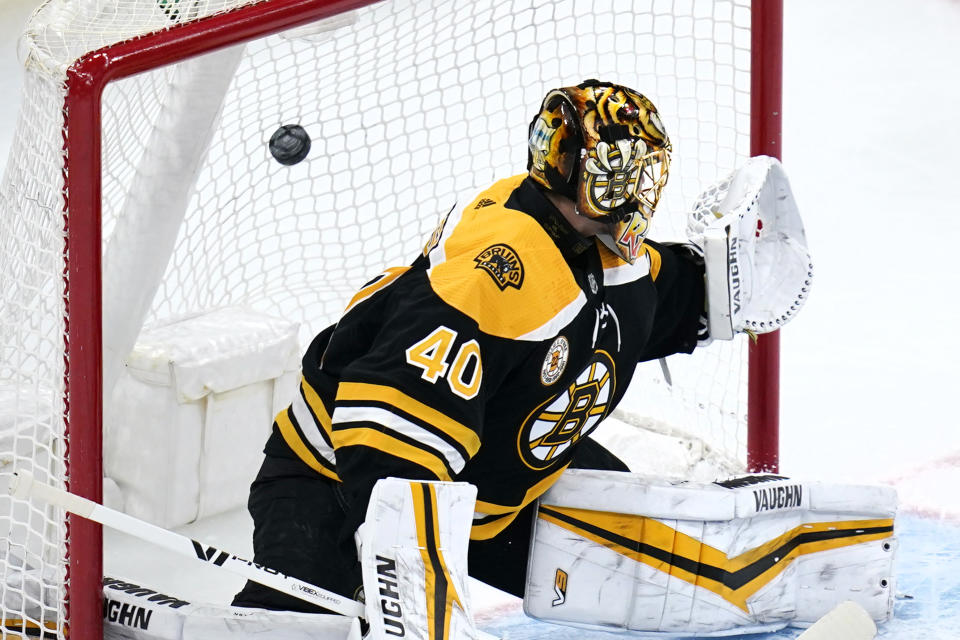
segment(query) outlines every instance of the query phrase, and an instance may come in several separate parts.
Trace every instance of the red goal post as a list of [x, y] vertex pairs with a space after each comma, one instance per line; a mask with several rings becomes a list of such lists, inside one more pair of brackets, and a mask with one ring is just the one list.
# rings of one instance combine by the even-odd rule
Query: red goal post
[[[783, 0], [757, 0], [752, 7], [751, 52], [751, 119], [750, 156], [768, 155], [782, 160], [782, 80]], [[758, 472], [779, 470], [779, 408], [780, 330], [758, 337], [757, 343], [749, 345], [748, 406], [748, 470]]]
[[[66, 268], [64, 298], [67, 335], [65, 352], [67, 400], [65, 434], [69, 492], [102, 503], [103, 363], [101, 260], [101, 166], [94, 160], [101, 157], [101, 101], [106, 84], [153, 68], [319, 20], [371, 3], [367, 0], [270, 0], [185, 23], [89, 53], [68, 68], [64, 129]], [[102, 638], [102, 525], [67, 514], [67, 545], [69, 597], [66, 612], [71, 639], [78, 640]], [[82, 466], [70, 464], [74, 460], [82, 460]], [[71, 304], [71, 299], [81, 300], [82, 304]]]
[[[102, 104], [108, 85], [141, 73], [373, 4], [366, 0], [265, 0], [194, 19], [180, 19], [163, 30], [131, 34], [129, 38], [86, 51], [66, 67], [62, 133], [63, 153], [61, 200], [63, 240], [62, 261], [62, 390], [53, 394], [63, 405], [62, 481], [75, 493], [98, 502], [102, 499], [102, 447], [104, 358], [102, 264], [104, 242], [104, 170], [99, 160], [104, 157]], [[735, 141], [749, 135], [749, 154], [780, 156], [782, 0], [755, 0], [749, 11], [749, 133], [730, 133]], [[70, 517], [62, 536], [66, 545], [61, 557], [65, 565], [61, 618], [55, 625], [61, 638], [68, 626], [70, 638], [101, 638], [100, 582], [102, 575], [102, 537], [99, 525]], [[736, 420], [746, 420], [745, 466], [751, 470], [776, 471], [778, 462], [779, 333], [773, 333], [748, 346], [747, 406]], [[202, 13], [211, 0], [156, 0], [173, 11]], [[662, 25], [674, 7], [686, 9], [692, 3], [651, 1], [651, 10]], [[501, 69], [514, 83], [529, 81], [522, 73]], [[750, 2], [730, 2], [733, 20], [744, 19], [736, 13]], [[669, 130], [670, 116], [654, 90], [649, 93], [664, 114]], [[719, 152], [725, 159], [712, 168], [728, 169], [734, 155]], [[692, 68], [699, 69], [702, 53], [694, 50]], [[699, 103], [690, 107], [695, 112], [712, 109]], [[722, 175], [697, 175], [697, 179], [711, 181]], [[607, 78], [611, 70], [601, 68], [596, 75]], [[526, 17], [514, 21], [521, 32]], [[688, 79], [681, 75], [673, 84], [681, 85]], [[359, 285], [369, 273], [359, 273]], [[683, 145], [677, 145], [677, 155], [684, 153]], [[738, 102], [739, 89], [730, 92]], [[690, 106], [681, 96], [677, 104]], [[743, 48], [733, 47], [735, 58]]]

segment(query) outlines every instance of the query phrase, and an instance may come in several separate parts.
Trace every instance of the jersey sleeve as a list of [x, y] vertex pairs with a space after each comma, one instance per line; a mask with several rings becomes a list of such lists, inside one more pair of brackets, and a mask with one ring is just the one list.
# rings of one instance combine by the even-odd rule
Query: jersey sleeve
[[[348, 528], [358, 526], [363, 519], [370, 491], [378, 479], [391, 476], [415, 479], [455, 480], [480, 447], [487, 399], [514, 362], [518, 351], [504, 340], [483, 334], [474, 320], [442, 302], [431, 290], [425, 276], [414, 274], [376, 304], [358, 307], [343, 317], [324, 356], [323, 369], [335, 368], [338, 381], [331, 411], [330, 439], [335, 452], [337, 472], [348, 504]], [[356, 356], [340, 352], [340, 344], [361, 345]]]
[[653, 327], [640, 359], [644, 361], [664, 357], [677, 353], [691, 353], [698, 343], [701, 321], [705, 314], [705, 292], [703, 260], [691, 246], [682, 244], [662, 244], [646, 240], [651, 263], [651, 276], [656, 290], [657, 304]]

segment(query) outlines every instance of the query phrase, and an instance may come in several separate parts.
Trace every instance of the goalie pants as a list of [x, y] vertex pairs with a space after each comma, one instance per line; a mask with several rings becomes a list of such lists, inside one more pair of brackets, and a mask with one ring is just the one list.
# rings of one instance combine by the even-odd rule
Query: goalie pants
[[[362, 582], [355, 546], [340, 542], [340, 532], [346, 515], [345, 502], [337, 483], [319, 475], [299, 460], [268, 455], [251, 487], [248, 508], [254, 522], [254, 562], [351, 598], [358, 598]], [[480, 581], [520, 597], [524, 590], [534, 505], [524, 508], [506, 529], [491, 540], [470, 541], [468, 557], [469, 574]], [[233, 599], [233, 606], [320, 613], [328, 611], [283, 593], [250, 581]], [[595, 441], [587, 437], [579, 446], [570, 468], [628, 471], [626, 465]]]

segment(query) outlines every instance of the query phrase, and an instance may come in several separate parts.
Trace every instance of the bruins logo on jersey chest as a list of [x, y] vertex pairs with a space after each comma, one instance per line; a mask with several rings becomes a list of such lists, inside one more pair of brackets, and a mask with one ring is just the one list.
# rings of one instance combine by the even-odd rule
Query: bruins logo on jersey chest
[[590, 433], [609, 412], [615, 388], [615, 370], [612, 358], [604, 351], [598, 350], [574, 381], [565, 389], [536, 408], [527, 418], [521, 428], [518, 437], [518, 451], [521, 458], [528, 467], [538, 470], [549, 467], [578, 440]]
[[477, 263], [475, 268], [482, 269], [489, 274], [502, 292], [508, 287], [513, 287], [519, 289], [522, 285], [524, 277], [524, 270], [523, 265], [517, 253], [509, 246], [505, 244], [496, 244], [487, 248], [473, 259]]

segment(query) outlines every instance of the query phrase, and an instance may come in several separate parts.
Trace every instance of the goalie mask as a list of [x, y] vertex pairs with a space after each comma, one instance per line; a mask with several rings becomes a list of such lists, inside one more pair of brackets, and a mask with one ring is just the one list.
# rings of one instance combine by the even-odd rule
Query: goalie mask
[[577, 214], [608, 224], [609, 234], [597, 235], [609, 248], [631, 263], [638, 259], [653, 214], [668, 176], [671, 146], [655, 106], [643, 95], [620, 85], [589, 80], [579, 85], [552, 90], [546, 96], [537, 115], [530, 124], [528, 143], [528, 169], [531, 177], [541, 185], [575, 201]]

